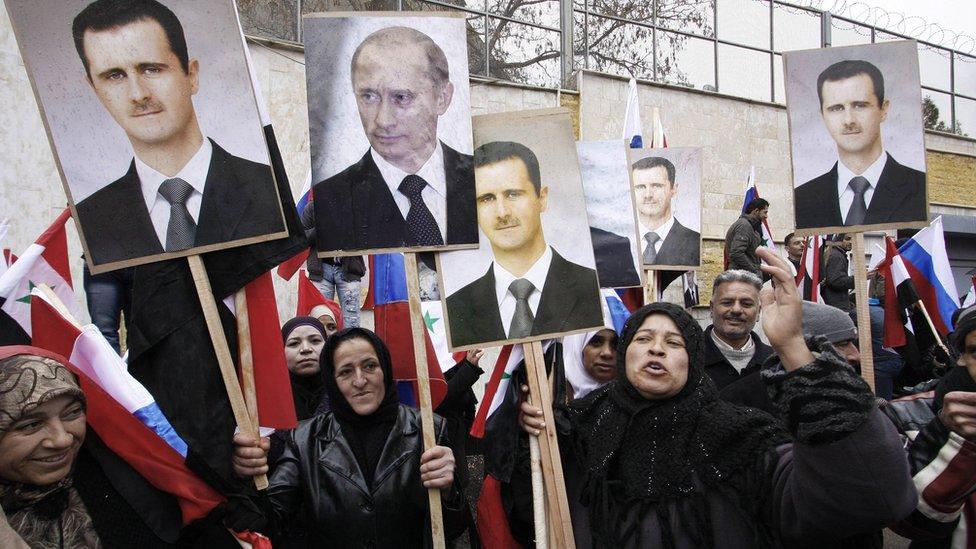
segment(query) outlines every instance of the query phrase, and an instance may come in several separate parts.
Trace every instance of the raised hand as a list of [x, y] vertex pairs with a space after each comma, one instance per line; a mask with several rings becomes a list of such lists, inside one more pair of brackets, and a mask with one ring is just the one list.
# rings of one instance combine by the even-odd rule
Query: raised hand
[[787, 371], [792, 371], [814, 361], [813, 355], [806, 346], [802, 333], [802, 299], [796, 286], [795, 280], [785, 261], [768, 248], [759, 247], [755, 252], [766, 264], [760, 268], [773, 278], [773, 289], [767, 288], [761, 292], [763, 330]]

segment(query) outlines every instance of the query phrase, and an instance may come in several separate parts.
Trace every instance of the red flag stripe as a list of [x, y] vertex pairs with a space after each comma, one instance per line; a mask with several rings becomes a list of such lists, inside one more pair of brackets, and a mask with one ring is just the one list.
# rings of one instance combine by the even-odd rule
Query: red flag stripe
[[261, 426], [279, 429], [293, 429], [297, 424], [289, 375], [285, 358], [272, 273], [268, 271], [250, 283], [245, 287], [251, 342], [251, 346], [258, 412], [258, 419]]
[[500, 352], [478, 409], [470, 434], [477, 438], [483, 438], [485, 430], [489, 409], [503, 377], [510, 356], [513, 348], [513, 345], [505, 345]]

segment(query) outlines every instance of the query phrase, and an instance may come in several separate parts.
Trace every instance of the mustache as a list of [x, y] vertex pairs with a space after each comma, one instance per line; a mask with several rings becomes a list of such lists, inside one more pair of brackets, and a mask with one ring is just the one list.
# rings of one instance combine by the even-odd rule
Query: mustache
[[499, 230], [516, 227], [520, 225], [520, 221], [516, 218], [508, 217], [497, 219], [494, 225], [494, 230]]
[[863, 130], [860, 125], [856, 123], [851, 123], [849, 124], [845, 124], [842, 129], [842, 133], [845, 135], [859, 133]]
[[163, 110], [163, 105], [154, 99], [147, 99], [132, 106], [130, 113], [134, 116], [142, 115], [148, 113], [155, 112]]

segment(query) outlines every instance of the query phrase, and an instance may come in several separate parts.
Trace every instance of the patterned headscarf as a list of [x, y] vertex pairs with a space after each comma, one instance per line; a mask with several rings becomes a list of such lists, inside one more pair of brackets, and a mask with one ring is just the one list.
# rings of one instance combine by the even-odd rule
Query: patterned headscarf
[[0, 347], [0, 440], [5, 436], [10, 426], [42, 404], [63, 395], [70, 395], [84, 401], [84, 396], [74, 376], [65, 365], [52, 357], [48, 353], [36, 354], [40, 349], [24, 346]]

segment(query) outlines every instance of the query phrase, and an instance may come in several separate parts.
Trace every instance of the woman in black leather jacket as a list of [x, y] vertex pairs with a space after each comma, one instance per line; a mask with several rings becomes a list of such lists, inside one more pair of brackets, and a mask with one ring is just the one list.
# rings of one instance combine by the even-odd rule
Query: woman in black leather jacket
[[[321, 370], [333, 410], [302, 422], [286, 438], [286, 448], [270, 478], [267, 494], [273, 531], [305, 528], [308, 547], [424, 547], [430, 544], [427, 488], [441, 490], [445, 531], [449, 540], [463, 530], [462, 499], [454, 473], [455, 462], [446, 440], [443, 421], [435, 416], [435, 428], [439, 445], [424, 452], [419, 411], [399, 403], [389, 352], [384, 343], [371, 331], [356, 327], [342, 330], [329, 339], [321, 355]], [[240, 434], [235, 437], [234, 471], [245, 477], [267, 472], [267, 438], [258, 441]]]

